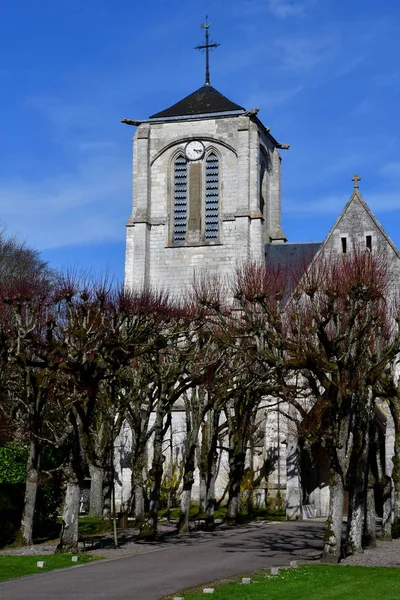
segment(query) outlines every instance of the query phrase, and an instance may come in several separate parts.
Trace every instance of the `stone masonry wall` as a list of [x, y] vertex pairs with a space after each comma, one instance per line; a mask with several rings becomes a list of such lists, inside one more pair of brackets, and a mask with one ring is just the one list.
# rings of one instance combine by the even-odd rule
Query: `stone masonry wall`
[[[278, 152], [265, 132], [247, 116], [241, 116], [177, 122], [145, 123], [138, 127], [134, 140], [133, 181], [133, 210], [127, 224], [125, 283], [126, 287], [139, 287], [145, 284], [166, 288], [177, 294], [191, 284], [194, 274], [203, 271], [217, 273], [230, 277], [236, 265], [249, 260], [263, 260], [263, 246], [268, 230], [280, 228], [280, 158]], [[178, 151], [184, 149], [190, 139], [201, 139], [207, 150], [211, 148], [219, 155], [220, 181], [220, 237], [218, 243], [177, 246], [171, 244], [170, 220], [172, 211], [172, 163]], [[260, 183], [260, 144], [269, 155], [267, 211], [261, 215], [259, 203]]]

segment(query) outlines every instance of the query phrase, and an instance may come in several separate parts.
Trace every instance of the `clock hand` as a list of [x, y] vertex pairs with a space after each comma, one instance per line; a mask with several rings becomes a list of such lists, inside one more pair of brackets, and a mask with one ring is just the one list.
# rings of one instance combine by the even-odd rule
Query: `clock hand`
[[199, 149], [194, 148], [193, 150], [197, 153], [201, 153], [201, 150]]

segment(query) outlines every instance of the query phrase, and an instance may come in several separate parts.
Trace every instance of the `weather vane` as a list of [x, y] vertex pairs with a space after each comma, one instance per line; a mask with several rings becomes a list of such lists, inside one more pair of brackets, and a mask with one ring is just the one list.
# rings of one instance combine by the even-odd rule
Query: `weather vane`
[[201, 28], [205, 29], [205, 44], [196, 46], [195, 49], [200, 50], [206, 50], [206, 71], [205, 84], [210, 85], [209, 62], [209, 50], [217, 47], [221, 44], [215, 43], [209, 43], [209, 29], [212, 23], [208, 23], [208, 14], [206, 17], [206, 22], [201, 24]]

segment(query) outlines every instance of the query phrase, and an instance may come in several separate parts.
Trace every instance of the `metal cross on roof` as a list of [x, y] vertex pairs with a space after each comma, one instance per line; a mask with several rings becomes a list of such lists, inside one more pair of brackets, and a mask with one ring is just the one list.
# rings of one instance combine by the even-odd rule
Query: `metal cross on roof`
[[352, 180], [354, 183], [354, 189], [358, 189], [359, 187], [359, 181], [362, 179], [357, 175], [359, 174], [355, 174]]
[[195, 49], [200, 50], [206, 49], [206, 71], [205, 84], [210, 85], [209, 62], [209, 50], [217, 47], [221, 44], [215, 43], [209, 43], [209, 29], [212, 23], [208, 23], [208, 14], [206, 17], [206, 22], [201, 24], [201, 28], [205, 28], [205, 44], [196, 46]]

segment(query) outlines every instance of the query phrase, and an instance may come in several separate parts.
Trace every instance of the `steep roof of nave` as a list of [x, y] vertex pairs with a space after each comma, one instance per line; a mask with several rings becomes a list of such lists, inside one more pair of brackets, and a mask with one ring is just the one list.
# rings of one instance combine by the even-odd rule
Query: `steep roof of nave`
[[197, 90], [184, 98], [170, 107], [149, 117], [151, 119], [157, 119], [184, 116], [209, 114], [218, 113], [238, 113], [245, 112], [246, 109], [231, 101], [209, 84], [205, 84]]
[[275, 267], [280, 267], [284, 269], [298, 269], [305, 271], [308, 266], [311, 262], [321, 246], [323, 242], [310, 242], [308, 243], [292, 243], [266, 244], [265, 249], [265, 254], [267, 263]]

